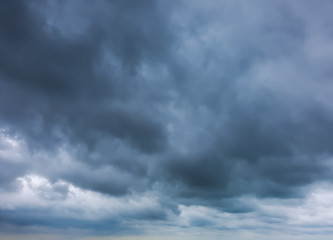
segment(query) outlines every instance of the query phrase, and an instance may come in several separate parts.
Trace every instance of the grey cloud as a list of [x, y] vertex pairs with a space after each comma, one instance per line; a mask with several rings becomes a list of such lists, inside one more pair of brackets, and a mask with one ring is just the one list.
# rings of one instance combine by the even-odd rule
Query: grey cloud
[[[167, 39], [163, 41], [156, 41], [148, 37], [155, 31], [165, 29], [163, 19], [154, 11], [159, 11], [158, 6], [154, 3], [147, 2], [138, 9], [136, 3], [106, 2], [101, 2], [91, 11], [90, 26], [84, 36], [71, 39], [65, 38], [58, 33], [56, 29], [50, 33], [45, 31], [47, 19], [43, 19], [26, 1], [12, 3], [4, 2], [2, 9], [5, 13], [1, 14], [3, 19], [1, 30], [4, 36], [1, 42], [2, 90], [2, 117], [21, 126], [22, 132], [27, 132], [27, 137], [40, 139], [44, 137], [44, 142], [48, 143], [50, 138], [54, 141], [58, 140], [53, 131], [64, 131], [66, 135], [71, 135], [76, 140], [91, 144], [102, 137], [110, 135], [124, 140], [145, 152], [152, 152], [162, 148], [167, 143], [160, 123], [148, 117], [153, 113], [148, 108], [138, 110], [128, 109], [125, 103], [135, 96], [135, 83], [128, 68], [135, 69], [140, 63], [143, 53], [154, 56], [169, 47], [165, 44], [159, 47], [158, 42], [167, 43]], [[109, 66], [102, 68], [99, 64], [107, 54], [116, 56], [118, 68], [123, 69], [123, 76], [117, 76], [110, 71]], [[11, 13], [15, 14], [21, 12], [15, 20], [10, 19]], [[161, 38], [166, 38], [168, 31], [162, 31]], [[129, 13], [119, 15], [118, 11], [124, 11]], [[106, 11], [96, 17], [98, 11]], [[33, 123], [39, 131], [30, 127]], [[117, 13], [109, 15], [108, 11]], [[147, 20], [154, 17], [154, 21]], [[24, 104], [24, 108], [17, 107]]]
[[[24, 167], [0, 162], [7, 173], [0, 178], [3, 186], [29, 170], [55, 181], [63, 179], [80, 187], [119, 197], [134, 192], [157, 191], [164, 202], [162, 211], [143, 212], [132, 218], [166, 220], [165, 209], [177, 214], [176, 205], [180, 203], [187, 205], [195, 204], [215, 207], [223, 211], [238, 213], [256, 211], [256, 207], [242, 202], [232, 203], [237, 198], [246, 195], [280, 198], [303, 198], [302, 188], [319, 181], [331, 181], [331, 168], [327, 166], [332, 154], [332, 106], [327, 97], [332, 89], [331, 52], [320, 49], [322, 44], [326, 50], [332, 41], [331, 18], [328, 9], [333, 9], [329, 0], [315, 6], [316, 13], [311, 12], [314, 7], [314, 1], [273, 1], [269, 3], [233, 1], [195, 1], [148, 1], [97, 1], [94, 5], [87, 1], [44, 3], [21, 1], [0, 3], [0, 125], [26, 140], [32, 153], [47, 152], [44, 162], [36, 159]], [[59, 161], [58, 168], [43, 170], [40, 164], [54, 163], [58, 149], [64, 149], [70, 153], [71, 168]], [[194, 225], [203, 226], [210, 223], [197, 221]], [[20, 220], [21, 215], [13, 218]]]
[[13, 163], [5, 161], [3, 161], [0, 157], [0, 167], [1, 171], [0, 182], [0, 189], [5, 190], [15, 190], [17, 189], [16, 178], [21, 176], [25, 174], [28, 168], [28, 164], [17, 163]]

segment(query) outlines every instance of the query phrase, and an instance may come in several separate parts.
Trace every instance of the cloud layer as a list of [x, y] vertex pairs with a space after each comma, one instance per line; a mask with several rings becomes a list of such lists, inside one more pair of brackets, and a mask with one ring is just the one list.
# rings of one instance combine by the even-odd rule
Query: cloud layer
[[3, 172], [0, 176], [0, 224], [2, 232], [27, 231], [32, 227], [88, 229], [88, 235], [147, 234], [152, 227], [166, 233], [169, 227], [188, 229], [189, 237], [197, 228], [239, 234], [241, 230], [257, 234], [284, 228], [287, 234], [309, 234], [330, 233], [333, 223], [327, 212], [331, 195], [327, 189], [332, 184], [333, 124], [332, 86], [333, 35], [332, 2], [324, 0], [319, 4], [312, 0], [300, 1], [196, 1], [104, 1], [93, 2], [87, 1], [4, 1], [0, 3], [0, 168]]

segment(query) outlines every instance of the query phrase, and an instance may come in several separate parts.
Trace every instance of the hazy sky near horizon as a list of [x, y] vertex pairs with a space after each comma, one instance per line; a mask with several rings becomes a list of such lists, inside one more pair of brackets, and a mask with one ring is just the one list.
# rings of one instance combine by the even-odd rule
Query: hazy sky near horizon
[[0, 239], [9, 240], [19, 239], [130, 240], [153, 239], [238, 239], [242, 240], [289, 239], [330, 239], [333, 232], [333, 86], [333, 2], [329, 0], [271, 0], [131, 0], [5, 1], [0, 2]]

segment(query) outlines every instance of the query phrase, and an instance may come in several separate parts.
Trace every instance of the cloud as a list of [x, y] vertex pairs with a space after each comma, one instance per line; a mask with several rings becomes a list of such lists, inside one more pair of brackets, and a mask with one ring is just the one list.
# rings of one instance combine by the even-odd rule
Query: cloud
[[[157, 196], [152, 193], [146, 193], [142, 195], [133, 194], [125, 197], [120, 198], [108, 196], [95, 192], [81, 189], [67, 182], [62, 180], [52, 183], [47, 179], [37, 175], [26, 175], [16, 179], [18, 186], [17, 191], [7, 192], [1, 192], [0, 209], [1, 213], [1, 223], [24, 225], [30, 225], [51, 226], [59, 228], [64, 228], [84, 226], [89, 229], [94, 228], [104, 231], [109, 232], [111, 228], [115, 230], [118, 222], [125, 218], [130, 222], [137, 219], [148, 220], [154, 220], [165, 219], [168, 213], [165, 209], [161, 209], [160, 203]], [[130, 225], [127, 229], [131, 229]], [[118, 228], [123, 229], [123, 227]]]
[[[147, 21], [150, 16], [137, 9], [134, 3], [127, 6], [128, 14], [134, 11], [137, 16], [130, 19], [123, 14], [114, 19], [105, 13], [100, 15], [101, 20], [95, 16], [96, 12], [106, 9], [113, 11], [125, 7], [119, 2], [112, 3], [102, 2], [91, 13], [88, 30], [78, 37], [72, 38], [66, 38], [59, 33], [57, 27], [48, 24], [48, 19], [36, 9], [24, 2], [16, 3], [3, 3], [2, 10], [6, 12], [2, 17], [10, 16], [10, 11], [14, 12], [21, 11], [20, 17], [12, 21], [5, 19], [1, 22], [10, 22], [16, 26], [8, 26], [4, 23], [1, 29], [4, 36], [1, 43], [2, 61], [1, 75], [2, 79], [2, 115], [5, 120], [21, 125], [21, 131], [27, 135], [32, 143], [37, 139], [44, 139], [44, 144], [52, 145], [53, 141], [60, 141], [59, 132], [66, 134], [71, 139], [91, 145], [100, 138], [110, 136], [118, 138], [127, 142], [134, 147], [144, 151], [151, 152], [163, 147], [165, 140], [164, 132], [158, 121], [149, 118], [149, 111], [140, 110], [127, 105], [135, 87], [131, 75], [145, 53], [163, 51], [159, 46], [151, 48], [156, 42], [148, 38], [147, 34], [160, 26], [163, 28], [163, 19], [159, 19], [154, 10], [155, 6], [146, 2], [150, 9], [146, 11], [156, 17], [156, 21], [144, 28], [138, 23]], [[135, 42], [129, 42], [132, 27], [136, 31]], [[115, 66], [107, 66], [106, 62], [112, 64], [112, 58], [116, 59]], [[119, 74], [113, 72], [112, 68], [121, 69]], [[125, 46], [130, 46], [134, 49], [127, 52], [122, 52], [129, 49]], [[24, 101], [24, 109], [18, 107]], [[121, 28], [117, 24], [128, 26]], [[52, 31], [44, 30], [50, 27]]]
[[269, 2], [217, 1], [104, 1], [92, 4], [88, 1], [0, 2], [0, 164], [1, 224], [30, 227], [36, 225], [48, 228], [69, 226], [73, 228], [99, 230], [104, 234], [131, 232], [144, 234], [153, 226], [160, 230], [186, 228], [189, 235], [200, 229], [236, 232], [245, 229], [256, 236], [271, 231], [276, 233], [276, 226], [286, 228], [286, 235], [301, 232], [318, 234], [315, 227], [325, 232], [331, 225], [329, 217], [323, 213], [330, 196], [321, 184], [331, 184], [332, 166], [332, 105], [329, 101], [332, 89], [332, 35], [331, 1], [324, 1], [319, 5], [313, 1], [273, 1]]

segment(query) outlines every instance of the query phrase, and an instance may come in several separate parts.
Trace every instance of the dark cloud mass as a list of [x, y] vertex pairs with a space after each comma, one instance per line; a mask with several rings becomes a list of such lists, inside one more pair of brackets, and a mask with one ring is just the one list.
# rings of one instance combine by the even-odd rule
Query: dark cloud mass
[[[14, 225], [69, 226], [82, 228], [123, 230], [125, 221], [164, 221], [174, 215], [185, 216], [186, 211], [205, 211], [205, 207], [236, 214], [256, 211], [258, 207], [241, 199], [246, 196], [262, 199], [272, 198], [283, 200], [305, 198], [304, 188], [320, 182], [332, 182], [332, 169], [330, 162], [333, 152], [333, 110], [330, 98], [332, 91], [332, 59], [333, 19], [330, 14], [333, 7], [332, 1], [249, 1], [165, 1], [153, 0], [133, 1], [0, 1], [0, 125], [2, 137], [0, 141], [0, 189], [13, 193], [19, 188], [48, 193], [46, 201], [55, 202], [72, 198], [70, 191], [86, 191], [115, 199], [126, 199], [151, 194], [158, 199], [153, 205], [140, 200], [144, 210], [96, 219], [88, 214], [86, 220], [77, 220], [74, 212], [62, 217], [55, 206], [34, 211], [24, 205], [19, 208], [4, 206], [0, 209], [0, 222]], [[209, 218], [192, 218], [192, 225], [202, 227], [213, 225], [214, 220]], [[40, 176], [28, 181], [24, 176]], [[194, 204], [203, 207], [191, 209]], [[46, 215], [52, 216], [44, 221]]]

